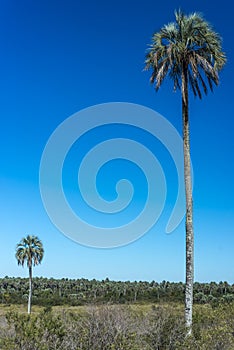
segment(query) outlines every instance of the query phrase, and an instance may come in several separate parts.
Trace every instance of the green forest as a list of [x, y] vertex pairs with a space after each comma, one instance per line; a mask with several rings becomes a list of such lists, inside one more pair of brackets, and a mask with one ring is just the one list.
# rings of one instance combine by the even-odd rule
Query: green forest
[[[33, 284], [33, 291], [32, 304], [45, 307], [47, 306], [66, 305], [76, 306], [90, 304], [100, 304], [104, 303], [117, 304], [148, 303], [177, 302], [184, 302], [185, 286], [182, 282], [178, 283], [163, 281], [159, 283], [154, 281], [149, 282], [143, 281], [134, 282], [126, 281], [111, 281], [107, 278], [103, 281], [83, 279], [71, 279], [65, 278], [59, 279], [38, 277], [34, 277]], [[194, 303], [201, 304], [209, 304], [215, 306], [221, 303], [229, 303], [234, 301], [234, 284], [231, 285], [226, 282], [220, 282], [202, 283], [194, 282]], [[6, 277], [0, 279], [0, 302], [3, 304], [27, 304], [28, 300], [28, 279], [24, 278]]]

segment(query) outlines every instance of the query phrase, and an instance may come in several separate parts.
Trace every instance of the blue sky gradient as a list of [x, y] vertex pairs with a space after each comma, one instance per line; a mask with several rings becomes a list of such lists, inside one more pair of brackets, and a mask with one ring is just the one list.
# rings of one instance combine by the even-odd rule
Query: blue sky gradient
[[[139, 240], [124, 247], [106, 250], [84, 247], [68, 239], [53, 226], [44, 209], [39, 192], [39, 166], [42, 153], [48, 139], [57, 126], [74, 113], [84, 108], [100, 103], [120, 101], [135, 103], [152, 108], [169, 120], [181, 134], [181, 97], [179, 92], [173, 94], [171, 81], [166, 81], [157, 94], [149, 84], [149, 72], [143, 72], [145, 54], [153, 33], [164, 24], [174, 20], [174, 9], [180, 8], [187, 13], [200, 11], [221, 35], [228, 61], [220, 77], [220, 86], [201, 101], [190, 94], [191, 151], [194, 173], [195, 280], [200, 281], [216, 281], [225, 280], [234, 284], [234, 208], [233, 197], [234, 193], [233, 132], [234, 124], [232, 107], [234, 70], [233, 65], [234, 42], [233, 37], [233, 10], [229, 1], [169, 1], [143, 0], [93, 1], [23, 1], [3, 0], [1, 4], [0, 18], [1, 48], [0, 62], [1, 76], [0, 82], [1, 148], [1, 208], [1, 228], [0, 241], [2, 249], [0, 260], [0, 276], [27, 276], [27, 270], [18, 267], [14, 256], [15, 245], [26, 234], [37, 234], [44, 242], [45, 256], [42, 265], [34, 270], [34, 275], [50, 277], [89, 278], [127, 280], [185, 281], [185, 238], [184, 221], [170, 236], [163, 233], [176, 196], [176, 174], [168, 155], [156, 139], [154, 147], [149, 135], [143, 137], [155, 150], [166, 173], [170, 175], [167, 203], [161, 218], [155, 226]], [[71, 166], [81, 156], [80, 149], [74, 146], [65, 164], [64, 174], [68, 198], [76, 205], [74, 183], [76, 167]], [[118, 175], [118, 166], [113, 164], [112, 169], [103, 169], [103, 180], [100, 172], [97, 184], [104, 197], [112, 198], [113, 178]], [[144, 176], [138, 174], [138, 170], [128, 163], [129, 171], [143, 193], [137, 192], [137, 205], [132, 212], [137, 212], [145, 196]], [[126, 163], [119, 168], [126, 171]]]

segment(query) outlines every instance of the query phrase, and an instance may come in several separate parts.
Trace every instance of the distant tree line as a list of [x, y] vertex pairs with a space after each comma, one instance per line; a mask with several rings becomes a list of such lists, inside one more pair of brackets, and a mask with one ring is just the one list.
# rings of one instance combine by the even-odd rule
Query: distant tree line
[[[34, 277], [32, 303], [35, 305], [45, 306], [68, 305], [72, 306], [90, 304], [101, 304], [105, 303], [116, 304], [149, 303], [174, 302], [184, 302], [185, 285], [181, 282], [177, 283], [165, 281], [159, 283], [154, 281], [149, 282], [143, 281], [136, 282], [124, 281], [111, 281], [107, 278], [103, 281], [83, 279], [73, 279], [63, 278], [61, 279]], [[197, 281], [194, 285], [194, 303], [203, 304], [208, 303], [214, 306], [223, 303], [234, 301], [234, 284], [231, 285], [226, 282], [197, 283]], [[28, 279], [11, 277], [6, 277], [0, 279], [0, 303], [5, 304], [26, 304], [28, 299]]]

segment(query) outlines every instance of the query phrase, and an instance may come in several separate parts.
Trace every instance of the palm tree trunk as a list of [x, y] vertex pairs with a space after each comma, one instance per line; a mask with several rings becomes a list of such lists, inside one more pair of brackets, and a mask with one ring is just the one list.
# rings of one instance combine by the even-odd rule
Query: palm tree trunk
[[32, 267], [33, 266], [29, 265], [29, 289], [28, 304], [28, 314], [32, 313], [31, 312], [31, 308], [32, 294]]
[[193, 221], [193, 204], [192, 195], [191, 172], [190, 149], [189, 126], [188, 103], [188, 75], [187, 66], [185, 63], [182, 70], [182, 103], [183, 125], [183, 139], [184, 161], [184, 178], [185, 184], [186, 206], [186, 278], [185, 301], [185, 323], [188, 330], [188, 334], [191, 334], [192, 330], [192, 318], [193, 296], [194, 269], [194, 244]]

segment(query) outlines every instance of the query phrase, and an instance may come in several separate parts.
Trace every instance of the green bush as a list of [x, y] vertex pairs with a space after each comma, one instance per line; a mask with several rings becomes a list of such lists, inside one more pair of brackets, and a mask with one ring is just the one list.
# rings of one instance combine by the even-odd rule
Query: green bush
[[2, 339], [2, 344], [5, 350], [40, 350], [59, 349], [60, 345], [62, 344], [63, 338], [65, 334], [64, 330], [64, 326], [60, 318], [54, 315], [46, 310], [37, 315], [28, 315], [20, 314], [15, 312], [11, 312], [7, 313], [6, 318], [8, 323], [9, 331], [9, 336]]

